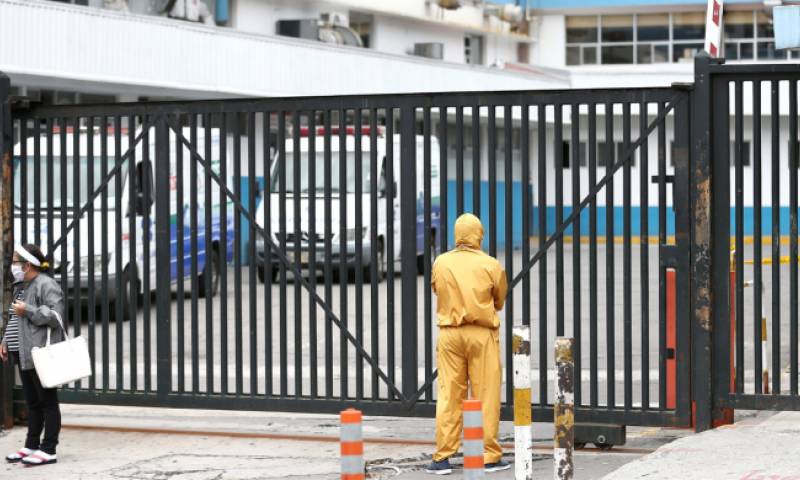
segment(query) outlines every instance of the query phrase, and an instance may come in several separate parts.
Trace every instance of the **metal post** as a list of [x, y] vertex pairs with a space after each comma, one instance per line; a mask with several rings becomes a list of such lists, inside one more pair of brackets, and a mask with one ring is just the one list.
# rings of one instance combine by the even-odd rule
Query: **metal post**
[[532, 434], [531, 425], [532, 419], [531, 396], [531, 390], [530, 325], [514, 326], [512, 341], [513, 360], [514, 406], [515, 466], [515, 480], [531, 480], [533, 476], [532, 451]]
[[[0, 71], [0, 159], [2, 159], [2, 181], [0, 185], [0, 234], [3, 238], [0, 242], [0, 258], [3, 262], [3, 271], [0, 275], [0, 288], [3, 305], [10, 305], [12, 296], [11, 283], [7, 281], [5, 270], [6, 266], [10, 265], [13, 248], [12, 178], [12, 169], [11, 150], [13, 142], [13, 130], [11, 118], [10, 95], [10, 79]], [[11, 363], [4, 364], [0, 361], [0, 416], [4, 428], [8, 429], [13, 426], [13, 401], [12, 392], [14, 380], [13, 371], [10, 367]], [[1, 325], [4, 329], [7, 324], [8, 310], [3, 308]]]
[[[711, 179], [711, 105], [710, 59], [707, 54], [701, 53], [695, 58], [695, 89], [693, 94], [692, 155], [690, 168], [691, 184], [690, 200], [693, 223], [691, 227], [691, 270], [692, 284], [691, 295], [692, 317], [692, 376], [693, 398], [695, 405], [695, 430], [700, 432], [711, 428], [712, 418], [712, 330], [714, 309], [712, 275], [712, 234], [711, 211], [712, 190]], [[727, 248], [723, 248], [723, 254], [727, 255]]]
[[156, 144], [154, 164], [156, 221], [155, 228], [156, 250], [156, 278], [157, 328], [156, 332], [157, 340], [157, 391], [159, 396], [164, 397], [170, 392], [172, 375], [171, 362], [171, 278], [170, 229], [170, 183], [169, 130], [166, 120], [163, 116], [156, 121]]
[[558, 337], [555, 344], [556, 384], [554, 407], [555, 436], [554, 441], [554, 478], [558, 480], [572, 480], [574, 473], [573, 458], [574, 432], [574, 360], [573, 356], [574, 338]]
[[418, 342], [417, 277], [416, 252], [417, 248], [416, 159], [415, 109], [405, 106], [400, 112], [400, 156], [400, 189], [401, 241], [401, 259], [402, 277], [401, 282], [402, 308], [401, 312], [402, 338], [402, 393], [406, 399], [412, 398], [418, 387]]

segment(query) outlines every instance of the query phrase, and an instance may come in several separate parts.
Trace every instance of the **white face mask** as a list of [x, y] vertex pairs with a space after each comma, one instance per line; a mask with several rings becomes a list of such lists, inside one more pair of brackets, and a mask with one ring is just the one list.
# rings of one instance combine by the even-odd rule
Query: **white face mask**
[[24, 280], [25, 274], [21, 266], [16, 264], [12, 264], [11, 267], [11, 272], [15, 282], [21, 282]]

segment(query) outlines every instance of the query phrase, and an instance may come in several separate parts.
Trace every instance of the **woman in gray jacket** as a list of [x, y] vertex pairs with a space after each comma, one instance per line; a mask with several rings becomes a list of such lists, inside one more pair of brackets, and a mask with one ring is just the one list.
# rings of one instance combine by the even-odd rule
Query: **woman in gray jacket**
[[9, 320], [0, 347], [0, 357], [5, 363], [11, 355], [19, 368], [28, 411], [28, 430], [24, 448], [5, 457], [10, 463], [21, 462], [30, 466], [50, 464], [57, 461], [56, 448], [61, 427], [61, 415], [56, 388], [43, 388], [34, 367], [31, 354], [33, 347], [43, 347], [46, 342], [48, 329], [52, 329], [51, 344], [64, 340], [64, 332], [61, 323], [64, 312], [64, 294], [58, 283], [51, 276], [42, 273], [48, 271], [49, 265], [44, 255], [36, 245], [29, 244], [15, 248], [11, 269], [14, 278], [13, 301], [9, 313]]

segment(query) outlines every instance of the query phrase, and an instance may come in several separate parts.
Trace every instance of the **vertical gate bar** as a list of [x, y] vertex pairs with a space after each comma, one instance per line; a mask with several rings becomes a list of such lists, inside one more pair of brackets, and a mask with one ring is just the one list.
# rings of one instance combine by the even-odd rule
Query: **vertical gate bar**
[[[190, 181], [190, 233], [191, 237], [190, 248], [190, 254], [191, 262], [190, 266], [191, 312], [191, 331], [192, 381], [192, 394], [199, 394], [199, 360], [201, 353], [199, 347], [199, 334], [198, 277], [199, 273], [198, 262], [198, 189], [197, 160], [190, 155], [189, 159]], [[197, 116], [193, 113], [189, 118], [190, 140], [191, 148], [199, 154], [197, 123]]]
[[[582, 321], [581, 314], [581, 234], [581, 215], [578, 215], [572, 223], [572, 254], [573, 286], [572, 290], [573, 302], [573, 324], [575, 383], [574, 388], [574, 403], [581, 406], [582, 380], [581, 349], [582, 341], [581, 325]], [[570, 128], [571, 146], [571, 155], [570, 164], [572, 168], [571, 177], [572, 212], [577, 211], [581, 200], [580, 191], [580, 104], [570, 104], [571, 122]]]
[[[185, 219], [184, 184], [183, 171], [184, 159], [183, 155], [184, 149], [182, 142], [184, 121], [183, 116], [176, 116], [177, 131], [175, 133], [175, 191], [176, 221], [175, 225], [176, 231], [175, 235], [176, 245], [175, 259], [176, 267], [176, 315], [178, 324], [177, 333], [177, 358], [178, 366], [177, 390], [182, 393], [186, 391], [185, 382], [185, 289], [184, 285], [185, 263]], [[194, 163], [190, 154], [186, 161]], [[169, 141], [172, 134], [167, 137]]]
[[[505, 105], [504, 110], [505, 160], [504, 186], [505, 190], [505, 256], [506, 272], [513, 272], [513, 248], [514, 244], [513, 229], [514, 214], [513, 209], [513, 167], [512, 163], [513, 143], [513, 121], [511, 105]], [[513, 366], [513, 354], [512, 343], [514, 320], [514, 301], [513, 288], [509, 288], [506, 302], [505, 321], [506, 319], [505, 331], [506, 357], [505, 366]], [[506, 397], [509, 404], [514, 397], [514, 368], [506, 368]]]
[[[302, 222], [300, 205], [303, 173], [301, 166], [301, 144], [300, 140], [301, 126], [300, 112], [296, 109], [292, 114], [291, 124], [292, 128], [292, 175], [293, 183], [292, 187], [293, 225], [293, 256], [295, 267], [302, 273]], [[294, 364], [294, 394], [296, 398], [302, 395], [302, 347], [303, 341], [302, 334], [303, 330], [302, 325], [303, 321], [302, 306], [302, 288], [300, 284], [300, 279], [293, 274], [294, 309], [295, 313], [293, 350]], [[309, 158], [309, 162], [314, 160]]]
[[480, 108], [477, 103], [472, 106], [471, 112], [472, 114], [472, 165], [473, 169], [472, 178], [473, 195], [472, 207], [474, 215], [480, 218], [481, 204], [481, 173], [480, 150]]
[[[52, 140], [52, 131], [55, 126], [56, 118], [50, 119], [48, 136], [50, 140], [46, 161], [46, 169], [47, 207], [47, 212], [46, 216], [47, 228], [46, 249], [47, 255], [51, 255], [55, 239], [54, 214], [55, 197], [54, 180], [54, 158]], [[92, 352], [91, 357], [93, 361], [95, 357]], [[94, 385], [93, 377], [89, 380]], [[42, 244], [38, 244], [39, 248], [43, 248]], [[88, 146], [94, 142], [87, 142]], [[65, 147], [62, 143], [61, 150]], [[93, 218], [90, 214], [88, 218]], [[90, 247], [93, 242], [89, 242]], [[77, 124], [75, 129], [78, 130]]]
[[463, 130], [463, 107], [459, 105], [456, 109], [456, 179], [457, 189], [456, 193], [457, 205], [457, 217], [464, 213], [464, 160], [463, 155], [464, 143], [463, 139], [464, 135]]
[[[41, 212], [41, 187], [37, 181], [34, 185], [33, 196], [35, 204], [33, 212], [36, 231], [35, 233], [37, 245], [42, 245], [41, 224], [40, 218], [44, 217], [46, 222], [48, 237], [45, 241], [47, 242], [47, 251], [53, 245], [51, 223], [52, 215], [49, 209], [43, 216]], [[52, 185], [49, 174], [53, 172], [53, 139], [55, 124], [55, 118], [49, 118], [47, 121], [47, 156], [45, 160], [45, 168], [50, 168], [47, 171], [47, 202], [51, 207], [54, 203], [54, 193], [50, 188]], [[61, 160], [62, 168], [66, 169], [67, 143], [67, 120], [64, 116], [58, 119], [60, 128], [59, 133], [59, 140], [61, 143]], [[41, 178], [42, 170], [38, 162], [34, 167], [34, 174], [37, 178]], [[67, 209], [67, 202], [62, 203], [65, 208], [61, 209], [62, 215], [66, 217]], [[67, 245], [65, 244], [61, 250], [66, 253], [67, 249]], [[62, 233], [66, 234], [66, 224], [62, 228]], [[66, 195], [65, 191], [62, 195]], [[64, 284], [66, 287], [66, 280]]]
[[[241, 217], [240, 210], [243, 206], [241, 183], [241, 172], [242, 154], [241, 149], [242, 135], [241, 114], [237, 112], [233, 114], [233, 191], [238, 203], [233, 209], [234, 237], [233, 253], [234, 277], [234, 331], [235, 337], [234, 341], [235, 351], [235, 394], [239, 397], [243, 392], [243, 347], [242, 274], [241, 225]], [[226, 296], [227, 292], [223, 291], [221, 296]], [[227, 184], [227, 177], [220, 177], [224, 179]], [[226, 201], [230, 201], [226, 196]]]
[[[151, 208], [153, 204], [154, 185], [150, 182], [155, 180], [145, 173], [153, 170], [150, 154], [150, 129], [146, 129], [142, 138], [142, 188], [146, 201], [142, 232], [143, 242], [143, 311], [144, 337], [143, 341], [144, 359], [144, 388], [147, 393], [152, 392], [152, 359], [151, 330], [151, 294], [152, 290], [151, 279], [151, 251], [152, 237]], [[142, 119], [143, 125], [150, 119], [145, 115]]]
[[[356, 229], [355, 233], [356, 255], [354, 278], [356, 283], [356, 338], [359, 345], [364, 346], [364, 208], [364, 162], [363, 139], [363, 111], [359, 108], [355, 112], [355, 142], [356, 146], [355, 157], [355, 196], [357, 200], [354, 208]], [[364, 358], [360, 352], [356, 352], [356, 399], [364, 400]]]
[[754, 370], [755, 394], [763, 393], [762, 371], [763, 373], [762, 353], [763, 278], [762, 253], [763, 248], [762, 239], [762, 198], [761, 119], [761, 81], [753, 81], [753, 88], [752, 124], [753, 188], [754, 234], [754, 295], [753, 299], [754, 307], [753, 332], [754, 352]]
[[640, 250], [641, 258], [640, 262], [641, 314], [641, 377], [642, 409], [647, 410], [650, 406], [650, 397], [649, 393], [650, 383], [649, 372], [650, 364], [649, 360], [650, 350], [650, 308], [649, 289], [650, 281], [649, 258], [649, 160], [648, 156], [649, 148], [647, 129], [649, 119], [648, 112], [648, 103], [642, 101], [639, 105], [639, 135], [643, 137], [640, 152]]
[[[563, 186], [564, 154], [563, 125], [563, 104], [556, 104], [554, 114], [555, 133], [554, 137], [555, 171], [555, 199], [556, 203], [555, 214], [555, 223], [557, 229], [563, 224], [563, 203], [564, 199]], [[562, 234], [557, 240], [556, 245], [556, 336], [564, 336], [564, 238]]]
[[220, 136], [219, 143], [219, 177], [220, 181], [218, 194], [219, 202], [219, 243], [218, 252], [212, 252], [218, 256], [218, 264], [220, 268], [220, 295], [219, 299], [220, 325], [220, 362], [221, 392], [223, 396], [229, 394], [228, 382], [229, 378], [228, 361], [228, 316], [227, 297], [228, 293], [227, 286], [227, 261], [228, 257], [227, 240], [228, 223], [227, 214], [227, 195], [225, 188], [227, 180], [228, 146], [228, 126], [230, 122], [229, 114], [226, 112], [221, 114]]
[[631, 141], [631, 105], [628, 101], [623, 106], [623, 150], [628, 157], [624, 159], [623, 180], [623, 222], [624, 226], [623, 237], [623, 258], [624, 330], [624, 367], [625, 375], [624, 402], [626, 410], [630, 410], [632, 406], [632, 318], [632, 259], [631, 242], [632, 238], [631, 207], [632, 200], [631, 167], [634, 154], [629, 152]]
[[[80, 279], [81, 271], [81, 234], [81, 206], [80, 194], [81, 172], [79, 160], [81, 156], [80, 141], [80, 117], [74, 117], [73, 122], [72, 138], [73, 178], [73, 214], [74, 230], [73, 268], [73, 306], [74, 336], [78, 337], [81, 333], [81, 312], [83, 305], [81, 297], [81, 284]], [[53, 127], [52, 118], [48, 122], [48, 143], [47, 162], [50, 163], [53, 155], [52, 142], [52, 133]], [[82, 388], [82, 382], [78, 381], [73, 385], [78, 389]], [[52, 195], [48, 191], [48, 196]]]
[[[20, 180], [19, 196], [21, 209], [20, 214], [21, 223], [20, 240], [22, 244], [28, 244], [28, 190], [29, 186], [27, 169], [29, 161], [28, 142], [29, 136], [27, 119], [20, 122], [20, 154], [21, 158], [19, 170]], [[36, 144], [40, 141], [38, 133], [38, 126], [36, 126], [33, 136]], [[55, 264], [54, 252], [48, 250], [48, 253]], [[16, 194], [16, 192], [11, 193]]]
[[[395, 279], [396, 251], [395, 242], [396, 228], [395, 230], [396, 214], [395, 207], [397, 203], [398, 194], [396, 186], [394, 155], [395, 150], [394, 139], [394, 108], [386, 108], [385, 113], [385, 126], [386, 130], [385, 141], [385, 166], [387, 191], [386, 196], [386, 212], [387, 236], [386, 241], [387, 263], [386, 308], [386, 343], [387, 373], [390, 384], [395, 384], [396, 380], [395, 317]], [[387, 388], [389, 402], [396, 399], [390, 388]]]
[[605, 133], [605, 174], [609, 177], [606, 187], [606, 199], [605, 203], [606, 223], [605, 229], [606, 239], [606, 331], [607, 385], [607, 408], [612, 409], [616, 407], [615, 394], [615, 346], [615, 280], [614, 241], [614, 181], [612, 169], [615, 163], [614, 132], [614, 104], [605, 102], [604, 109]]
[[[138, 186], [136, 171], [137, 159], [135, 144], [136, 132], [136, 116], [128, 116], [128, 148], [131, 152], [128, 158], [129, 212], [135, 213], [128, 216], [129, 224], [128, 242], [129, 250], [128, 278], [132, 280], [127, 283], [129, 291], [122, 294], [129, 294], [129, 325], [130, 329], [129, 338], [130, 364], [129, 368], [130, 374], [130, 391], [136, 391], [138, 386], [138, 313], [141, 273], [139, 269], [136, 244], [136, 240], [141, 233], [141, 229], [137, 233], [136, 214], [136, 198]], [[62, 166], [62, 198], [66, 200], [66, 173]], [[66, 222], [61, 224], [65, 228]], [[142, 151], [147, 149], [142, 147]]]
[[[204, 240], [203, 244], [204, 264], [204, 269], [207, 268], [208, 262], [213, 262], [216, 254], [211, 247], [212, 243], [211, 229], [212, 221], [212, 179], [211, 175], [212, 167], [212, 114], [204, 114], [202, 120], [204, 131], [204, 156], [206, 163], [203, 169], [204, 173]], [[205, 318], [206, 324], [205, 328], [206, 346], [206, 394], [214, 394], [214, 346], [213, 297], [210, 293], [213, 280], [209, 274], [204, 279], [203, 289], [205, 293]]]
[[[522, 262], [527, 261], [530, 257], [531, 219], [531, 205], [533, 201], [531, 189], [530, 152], [530, 106], [523, 101], [521, 108], [520, 142], [521, 164], [521, 182], [522, 192], [521, 196], [522, 210], [522, 231], [521, 236]], [[530, 326], [531, 314], [531, 273], [529, 272], [523, 277], [522, 294], [522, 325]]]
[[170, 204], [170, 151], [169, 140], [170, 136], [166, 118], [162, 116], [156, 121], [155, 176], [156, 186], [155, 190], [156, 222], [155, 234], [156, 238], [157, 288], [157, 388], [159, 397], [163, 398], [170, 392], [172, 379], [171, 360], [171, 290], [170, 283], [171, 273]]
[[[432, 185], [431, 178], [431, 118], [430, 107], [425, 107], [423, 111], [423, 194], [424, 214], [423, 247], [424, 251], [423, 258], [424, 333], [425, 367], [425, 381], [432, 377], [433, 365], [433, 358], [432, 331], [433, 327], [432, 310], [432, 292], [430, 287], [431, 281], [431, 265], [432, 259], [431, 248], [436, 249], [433, 244], [431, 228], [432, 196], [431, 189]], [[426, 389], [425, 396], [426, 401], [434, 401], [432, 384]], [[473, 111], [473, 126], [476, 119]], [[473, 196], [473, 206], [476, 203]]]
[[[109, 367], [110, 363], [109, 354], [110, 347], [109, 342], [109, 317], [110, 313], [109, 302], [109, 279], [108, 270], [110, 259], [108, 240], [109, 229], [108, 220], [108, 190], [111, 186], [105, 186], [106, 191], [101, 196], [101, 209], [104, 213], [101, 217], [101, 229], [102, 235], [101, 239], [102, 265], [101, 292], [102, 346], [102, 363], [103, 367], [102, 388], [105, 393], [109, 388]], [[105, 180], [109, 172], [108, 163], [108, 120], [107, 116], [102, 116], [100, 129], [101, 141], [101, 180]], [[52, 252], [47, 253], [52, 256]]]
[[[658, 139], [658, 224], [659, 246], [658, 251], [659, 259], [662, 259], [662, 248], [667, 242], [666, 201], [666, 118], [665, 106], [664, 102], [658, 102], [658, 116], [663, 119], [658, 123], [657, 131]], [[666, 324], [666, 269], [659, 264], [659, 334], [658, 338], [659, 358], [659, 409], [663, 411], [666, 407], [667, 386], [666, 377], [666, 364], [667, 358], [666, 337], [667, 333]]]
[[[797, 176], [798, 172], [797, 95], [797, 81], [792, 79], [789, 83], [789, 131], [790, 147], [789, 151], [790, 209], [790, 291], [790, 394], [796, 396], [798, 392], [798, 252], [798, 181]], [[737, 256], [738, 261], [742, 256]]]
[[[316, 170], [317, 164], [315, 110], [307, 113], [308, 133], [308, 195], [309, 199], [308, 206], [308, 220], [309, 265], [308, 267], [310, 288], [315, 294], [317, 290], [317, 264], [316, 257], [318, 245], [316, 226], [317, 219], [316, 212], [317, 193], [316, 188]], [[315, 399], [318, 395], [317, 334], [317, 304], [309, 293], [309, 336], [310, 350], [309, 358], [310, 380], [310, 396]], [[255, 323], [251, 328], [255, 328]]]
[[[143, 310], [144, 318], [144, 388], [146, 392], [152, 392], [152, 345], [150, 341], [152, 337], [151, 324], [151, 294], [153, 287], [150, 282], [152, 269], [151, 265], [153, 241], [152, 207], [154, 199], [154, 179], [145, 173], [153, 170], [153, 160], [150, 155], [150, 129], [147, 129], [142, 140], [142, 161], [144, 165], [142, 172], [142, 189], [145, 193], [146, 203], [142, 233], [142, 239], [144, 266], [143, 284], [144, 304]], [[158, 265], [156, 265], [156, 285], [158, 285]], [[146, 115], [141, 122], [146, 123], [149, 119]], [[158, 302], [155, 307], [158, 308]]]
[[[257, 321], [256, 278], [256, 255], [255, 251], [256, 231], [254, 222], [248, 220], [249, 231], [248, 236], [248, 257], [249, 266], [248, 271], [249, 275], [248, 282], [249, 290], [248, 295], [249, 317], [249, 338], [250, 388], [249, 392], [251, 396], [257, 394], [258, 386]], [[247, 148], [248, 202], [247, 210], [255, 220], [256, 210], [256, 198], [257, 192], [255, 155], [256, 157], [256, 114], [250, 111], [247, 115], [246, 133], [247, 137]]]
[[339, 232], [338, 251], [339, 259], [340, 319], [341, 323], [340, 332], [340, 396], [342, 400], [347, 400], [349, 395], [348, 380], [348, 356], [349, 348], [345, 332], [348, 328], [348, 291], [347, 250], [347, 212], [348, 208], [347, 193], [347, 169], [346, 114], [346, 110], [338, 110], [338, 147], [339, 157], [338, 161], [339, 175]]
[[[676, 359], [674, 363], [675, 385], [675, 404], [676, 416], [687, 425], [691, 425], [692, 399], [691, 358], [689, 352], [692, 345], [690, 323], [685, 320], [690, 318], [690, 278], [691, 259], [685, 253], [679, 256], [675, 273], [675, 319]], [[684, 125], [675, 131], [675, 150], [680, 155], [675, 165], [675, 180], [673, 186], [673, 202], [675, 213], [675, 244], [684, 252], [691, 241], [690, 233], [692, 216], [690, 212], [690, 170], [696, 167], [690, 160], [689, 150], [692, 143], [688, 126], [692, 125], [691, 104], [687, 101], [680, 101], [675, 105], [674, 118], [675, 125]], [[685, 93], [685, 99], [691, 98], [689, 93]], [[730, 169], [726, 164], [725, 170]]]
[[[41, 125], [43, 122], [45, 126], [46, 146], [46, 155], [52, 154], [52, 144], [53, 126], [51, 120], [42, 119], [38, 119], [36, 127], [37, 133], [37, 140], [34, 144], [34, 153], [33, 174], [36, 181], [33, 182], [33, 199], [34, 243], [38, 246], [42, 245], [41, 240], [41, 183], [40, 179], [42, 178], [41, 171]], [[62, 162], [66, 157], [66, 153], [67, 119], [62, 117], [60, 132]], [[66, 252], [66, 243], [62, 250]]]
[[[363, 310], [364, 298], [363, 291], [364, 285], [363, 270], [362, 266], [364, 262], [363, 249], [363, 150], [362, 141], [362, 111], [359, 107], [354, 113], [355, 153], [354, 177], [355, 181], [355, 206], [354, 210], [355, 224], [355, 261], [354, 265], [355, 297], [356, 338], [359, 345], [364, 345], [364, 318]], [[356, 351], [356, 399], [361, 401], [364, 397], [364, 360], [360, 352]]]
[[[370, 303], [371, 307], [371, 324], [370, 328], [371, 350], [371, 357], [379, 363], [379, 289], [379, 281], [383, 265], [379, 265], [379, 249], [383, 249], [383, 245], [378, 244], [378, 208], [379, 184], [378, 179], [380, 172], [377, 151], [378, 146], [377, 141], [377, 110], [372, 108], [369, 115], [370, 127], [369, 131], [370, 153], [370, 221], [371, 227], [370, 231], [371, 253], [370, 269], [371, 295]], [[379, 380], [377, 369], [370, 368], [372, 374], [371, 378], [372, 400], [379, 400]]]
[[[278, 237], [280, 245], [280, 252], [283, 257], [287, 256], [286, 189], [286, 176], [288, 161], [286, 157], [286, 118], [287, 112], [279, 110], [278, 115], [277, 147], [278, 145], [278, 164], [276, 168], [278, 173], [279, 211], [278, 217], [279, 221], [279, 230]], [[287, 396], [288, 389], [287, 376], [288, 378], [287, 353], [288, 344], [287, 321], [288, 310], [287, 299], [287, 275], [286, 266], [282, 260], [279, 264], [280, 290], [279, 297], [280, 301], [279, 328], [280, 343], [279, 364], [279, 394], [282, 398]]]
[[735, 237], [736, 303], [735, 307], [736, 329], [735, 339], [736, 349], [735, 365], [736, 371], [736, 392], [743, 393], [744, 389], [744, 274], [743, 269], [744, 261], [744, 185], [743, 174], [744, 144], [742, 136], [743, 132], [743, 102], [742, 81], [736, 81], [734, 87], [735, 109], [735, 226]]
[[[114, 205], [114, 223], [115, 227], [114, 238], [115, 252], [114, 256], [116, 277], [115, 288], [117, 293], [114, 305], [115, 309], [115, 322], [116, 358], [115, 362], [116, 378], [115, 391], [120, 392], [123, 388], [123, 320], [127, 312], [122, 310], [125, 304], [124, 297], [129, 294], [123, 287], [123, 276], [122, 239], [123, 233], [122, 224], [123, 220], [121, 213], [123, 207], [122, 188], [122, 177], [125, 171], [121, 167], [122, 162], [121, 151], [122, 117], [114, 116], [114, 164], [119, 170], [114, 179], [114, 190], [115, 194]], [[62, 267], [62, 272], [67, 269]], [[66, 179], [62, 176], [62, 182]], [[62, 253], [66, 249], [62, 247]]]
[[[326, 304], [332, 307], [333, 303], [332, 281], [333, 273], [333, 260], [331, 239], [332, 235], [332, 206], [331, 202], [332, 192], [332, 184], [331, 131], [331, 117], [333, 113], [329, 110], [325, 110], [323, 114], [324, 136], [323, 140], [324, 206], [324, 254], [325, 262], [324, 266], [325, 284], [325, 298]], [[325, 323], [325, 370], [326, 398], [333, 399], [333, 337], [332, 320], [326, 314]]]
[[[731, 208], [730, 137], [730, 84], [724, 77], [712, 78], [713, 104], [711, 131], [713, 136], [711, 150], [711, 157], [712, 207], [716, 215], [711, 219], [713, 236], [711, 253], [713, 266], [712, 274], [718, 279], [729, 279], [730, 271]], [[719, 412], [714, 412], [716, 399], [725, 398], [731, 393], [731, 363], [730, 298], [731, 286], [728, 281], [721, 280], [716, 282], [712, 296], [714, 300], [713, 322], [708, 326], [713, 339], [713, 349], [715, 390], [711, 399], [712, 418], [716, 418]], [[680, 299], [680, 292], [675, 297]], [[698, 415], [697, 424], [701, 423]]]
[[693, 122], [691, 126], [692, 163], [690, 171], [691, 197], [691, 253], [693, 285], [691, 291], [691, 304], [692, 312], [691, 327], [692, 379], [692, 399], [696, 408], [695, 431], [703, 431], [711, 428], [712, 395], [713, 389], [711, 374], [713, 358], [711, 349], [712, 343], [711, 328], [716, 306], [712, 293], [712, 234], [711, 202], [712, 186], [710, 182], [713, 143], [711, 136], [711, 106], [719, 102], [712, 102], [712, 84], [710, 76], [710, 57], [702, 53], [695, 58], [695, 89], [691, 96], [693, 100], [692, 111]]
[[780, 133], [779, 82], [774, 79], [771, 83], [771, 157], [772, 162], [771, 167], [772, 201], [771, 205], [772, 221], [772, 336], [772, 393], [776, 395], [780, 394], [781, 379], [780, 370], [781, 343], [780, 326], [780, 268], [776, 268], [780, 263], [780, 183], [776, 177], [776, 172], [780, 172], [780, 147], [779, 143]]
[[[597, 250], [597, 199], [595, 195], [592, 200], [589, 207], [589, 310], [590, 320], [589, 324], [590, 332], [590, 406], [595, 409], [598, 404], [598, 323]], [[588, 107], [588, 185], [590, 189], [594, 188], [597, 182], [597, 142], [596, 103], [590, 103]]]
[[487, 124], [488, 132], [488, 179], [489, 201], [488, 209], [489, 225], [488, 229], [489, 235], [489, 254], [495, 258], [497, 255], [497, 184], [496, 167], [497, 161], [496, 155], [497, 151], [496, 126], [496, 106], [490, 106], [488, 112], [488, 120]]
[[[547, 189], [546, 168], [547, 157], [546, 148], [547, 141], [546, 128], [546, 104], [537, 104], [537, 120], [538, 174], [537, 178], [539, 191], [538, 202], [538, 232], [539, 236], [538, 243], [539, 251], [543, 251], [547, 238], [547, 208], [546, 193]], [[540, 406], [547, 406], [548, 370], [548, 353], [549, 349], [547, 332], [548, 328], [547, 307], [548, 300], [547, 293], [547, 255], [543, 255], [539, 263], [539, 374]]]
[[[2, 240], [0, 244], [0, 256], [6, 265], [10, 265], [15, 245], [14, 230], [14, 214], [13, 207], [14, 197], [13, 158], [14, 126], [10, 109], [10, 79], [4, 74], [0, 72], [0, 157], [5, 175], [0, 190], [2, 197], [0, 201], [3, 205], [0, 224], [2, 231]], [[13, 428], [13, 390], [15, 375], [10, 365], [6, 366], [0, 366], [0, 428]], [[4, 304], [10, 304], [13, 297], [13, 286], [6, 276], [0, 280]], [[20, 169], [24, 171], [28, 158], [23, 156]], [[27, 183], [20, 183], [20, 190], [24, 191], [23, 185], [27, 188]], [[23, 211], [27, 208], [27, 204], [22, 202]], [[23, 144], [28, 140], [23, 136], [21, 140]], [[27, 224], [23, 223], [23, 231], [27, 230]], [[37, 135], [36, 142], [40, 141]]]
[[271, 149], [272, 142], [271, 137], [271, 112], [263, 111], [263, 170], [264, 174], [263, 221], [264, 232], [263, 239], [263, 263], [264, 295], [264, 360], [265, 382], [265, 393], [267, 397], [273, 395], [273, 303], [272, 287], [275, 282], [272, 261], [274, 255], [269, 243], [273, 241], [272, 222], [272, 206], [271, 202], [274, 191]]
[[[88, 274], [87, 283], [88, 289], [87, 293], [88, 333], [89, 353], [93, 363], [96, 363], [96, 300], [95, 287], [94, 238], [87, 238], [87, 270]], [[94, 156], [94, 116], [86, 117], [86, 155], [87, 161], [86, 170], [87, 192], [94, 192], [95, 187]], [[48, 252], [52, 251], [53, 239], [52, 217], [54, 208], [53, 169], [53, 156], [48, 154], [48, 163], [47, 167], [48, 181]], [[95, 226], [93, 210], [87, 216], [87, 232], [93, 236], [95, 231]], [[96, 386], [95, 376], [91, 375], [89, 379], [89, 389], [94, 390]], [[105, 363], [102, 369], [105, 370]], [[84, 204], [79, 206], [83, 208]]]
[[[292, 242], [294, 249], [294, 263], [298, 271], [303, 272], [302, 251], [303, 240], [302, 229], [303, 220], [300, 216], [300, 208], [302, 183], [303, 175], [301, 159], [302, 153], [300, 149], [300, 111], [295, 109], [292, 113], [292, 177], [294, 185], [292, 187], [293, 198], [292, 202], [293, 210], [292, 214], [294, 229], [294, 238]], [[303, 307], [302, 288], [299, 278], [292, 276], [292, 283], [294, 283], [294, 347], [293, 351], [294, 361], [294, 396], [298, 397], [303, 394]], [[309, 157], [309, 162], [313, 161]]]
[[[415, 110], [408, 106], [402, 106], [400, 113], [401, 133], [400, 142], [401, 151], [400, 166], [400, 203], [401, 225], [406, 227], [401, 229], [402, 311], [402, 393], [407, 398], [411, 398], [416, 392], [418, 381], [418, 341], [417, 306], [416, 245], [417, 229], [410, 226], [416, 226], [416, 150], [415, 127]], [[463, 161], [459, 166], [463, 170]]]
[[448, 125], [447, 107], [439, 107], [439, 143], [440, 151], [439, 155], [440, 159], [439, 166], [440, 192], [439, 237], [440, 245], [439, 250], [442, 254], [448, 250], [448, 220], [449, 216], [448, 203], [448, 184], [449, 186], [448, 167], [447, 129]]

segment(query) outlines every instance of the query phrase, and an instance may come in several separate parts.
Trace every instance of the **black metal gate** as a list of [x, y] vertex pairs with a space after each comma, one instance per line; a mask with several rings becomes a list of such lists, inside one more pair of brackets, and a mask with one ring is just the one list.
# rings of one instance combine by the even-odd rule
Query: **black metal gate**
[[[429, 288], [432, 257], [453, 246], [451, 227], [457, 213], [473, 212], [486, 222], [485, 248], [505, 265], [511, 284], [502, 330], [504, 365], [511, 366], [511, 325], [529, 322], [533, 333], [534, 420], [552, 420], [552, 345], [557, 334], [576, 337], [577, 420], [644, 425], [688, 426], [691, 422], [689, 272], [689, 162], [690, 90], [678, 88], [398, 95], [63, 106], [21, 106], [3, 121], [5, 164], [14, 181], [14, 234], [20, 241], [42, 244], [56, 263], [55, 274], [70, 301], [68, 320], [72, 333], [88, 337], [96, 375], [63, 391], [66, 401], [131, 405], [335, 412], [350, 406], [381, 415], [433, 415], [435, 403], [435, 301]], [[506, 367], [503, 415], [511, 417], [512, 371]]]
[[698, 89], [712, 106], [709, 128], [714, 218], [712, 226], [714, 244], [712, 261], [714, 290], [713, 315], [713, 337], [714, 421], [724, 417], [723, 409], [800, 409], [798, 386], [798, 108], [797, 84], [800, 79], [800, 67], [796, 64], [768, 65], [726, 65], [706, 62], [701, 64], [703, 80]]

